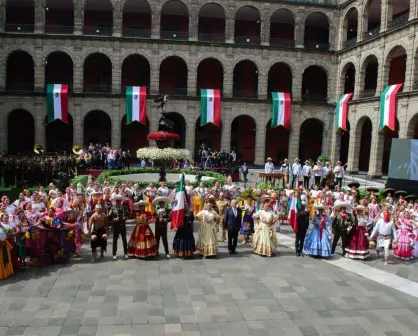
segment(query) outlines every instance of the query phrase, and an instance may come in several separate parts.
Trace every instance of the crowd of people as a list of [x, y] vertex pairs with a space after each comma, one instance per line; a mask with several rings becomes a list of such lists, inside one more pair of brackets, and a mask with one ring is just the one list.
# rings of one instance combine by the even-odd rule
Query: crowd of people
[[121, 169], [130, 168], [132, 163], [132, 156], [129, 150], [124, 150], [120, 148], [113, 148], [107, 143], [103, 145], [90, 143], [88, 147], [83, 148], [78, 151], [78, 157], [77, 159], [79, 168], [92, 169], [106, 170]]
[[206, 144], [203, 143], [199, 149], [198, 154], [196, 160], [196, 167], [197, 167], [203, 170], [230, 170], [234, 167], [237, 160], [237, 154], [233, 151], [229, 152], [222, 150], [217, 151], [206, 147]]

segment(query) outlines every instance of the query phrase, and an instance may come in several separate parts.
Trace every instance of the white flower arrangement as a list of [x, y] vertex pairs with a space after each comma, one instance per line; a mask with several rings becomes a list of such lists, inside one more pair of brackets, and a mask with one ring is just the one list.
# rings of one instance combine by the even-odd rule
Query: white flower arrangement
[[186, 159], [190, 160], [192, 156], [190, 151], [186, 149], [178, 149], [170, 148], [160, 149], [156, 147], [149, 148], [142, 148], [138, 149], [136, 154], [138, 159], [153, 160], [163, 160], [170, 161], [177, 160]]

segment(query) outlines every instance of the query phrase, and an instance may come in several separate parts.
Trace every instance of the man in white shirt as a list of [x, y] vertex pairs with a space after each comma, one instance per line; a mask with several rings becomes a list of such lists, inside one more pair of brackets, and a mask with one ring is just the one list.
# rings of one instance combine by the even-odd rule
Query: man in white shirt
[[289, 168], [288, 158], [284, 159], [282, 164], [280, 168], [280, 173], [283, 174], [282, 178], [281, 178], [283, 186], [283, 189], [288, 182]]
[[315, 182], [314, 182], [319, 188], [321, 184], [322, 173], [323, 174], [322, 170], [323, 170], [322, 164], [319, 160], [313, 168]]
[[142, 159], [141, 162], [141, 168], [146, 168], [146, 163], [145, 159]]
[[294, 162], [291, 169], [292, 173], [292, 188], [296, 188], [298, 187], [298, 183], [299, 177], [302, 173], [302, 167], [298, 158], [297, 157], [294, 161]]
[[165, 182], [161, 182], [160, 186], [157, 190], [157, 194], [160, 196], [168, 197], [169, 195], [169, 190], [165, 184]]
[[[265, 173], [268, 174], [273, 174], [274, 172], [274, 165], [271, 157], [268, 157], [267, 162], [265, 165]], [[266, 180], [268, 181], [272, 181], [272, 179], [271, 177], [267, 177]]]
[[304, 165], [302, 169], [302, 172], [304, 180], [304, 187], [309, 190], [309, 183], [311, 176], [311, 172], [312, 168], [309, 160], [306, 160]]
[[330, 170], [330, 166], [329, 162], [326, 162], [324, 166], [322, 168], [322, 178], [324, 181], [327, 177]]
[[344, 176], [344, 168], [341, 161], [338, 161], [336, 164], [336, 166], [333, 171], [335, 175], [336, 178], [336, 182], [339, 186], [341, 190], [342, 187], [342, 183]]

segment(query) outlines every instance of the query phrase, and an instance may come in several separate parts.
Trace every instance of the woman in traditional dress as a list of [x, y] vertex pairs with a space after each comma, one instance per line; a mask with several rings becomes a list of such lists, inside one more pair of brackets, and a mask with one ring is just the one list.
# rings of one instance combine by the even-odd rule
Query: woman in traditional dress
[[241, 230], [240, 228], [240, 232], [243, 236], [243, 239], [242, 244], [244, 245], [250, 241], [250, 237], [253, 235], [254, 231], [254, 222], [253, 215], [255, 211], [253, 204], [253, 198], [249, 196], [244, 200], [242, 200], [239, 204], [243, 212]]
[[67, 246], [66, 250], [72, 252], [70, 257], [75, 256], [79, 256], [79, 252], [84, 242], [84, 236], [81, 218], [78, 214], [76, 208], [72, 208], [68, 207], [70, 208], [65, 209], [64, 218], [64, 223], [67, 228], [67, 233], [65, 237], [65, 241]]
[[56, 189], [55, 185], [52, 183], [50, 183], [49, 186], [50, 189], [48, 193], [49, 204], [53, 204], [52, 203], [58, 196], [58, 191]]
[[27, 219], [24, 211], [23, 210], [19, 212], [17, 222], [18, 220], [18, 230], [19, 230], [16, 235], [17, 255], [19, 263], [21, 268], [25, 268], [27, 267], [26, 262], [27, 253], [26, 244], [26, 233], [29, 229], [30, 225], [28, 219]]
[[217, 228], [221, 220], [221, 218], [216, 212], [213, 208], [213, 203], [208, 199], [205, 203], [205, 208], [194, 217], [200, 222], [200, 228], [198, 241], [197, 245], [197, 249], [204, 257], [215, 256], [217, 252], [218, 243], [217, 236]]
[[414, 226], [409, 212], [405, 210], [403, 217], [398, 220], [397, 227], [398, 228], [397, 233], [398, 240], [397, 247], [393, 252], [395, 257], [405, 260], [409, 260], [413, 259], [413, 248], [415, 244], [415, 236], [413, 232]]
[[10, 251], [11, 261], [13, 266], [13, 270], [16, 271], [19, 269], [19, 263], [17, 251], [17, 245], [15, 241], [15, 236], [18, 232], [19, 231], [16, 224], [13, 219], [11, 215], [10, 217], [7, 213], [1, 215], [0, 225], [6, 233], [7, 235], [7, 240], [11, 247]]
[[190, 201], [185, 203], [185, 207], [184, 224], [182, 227], [178, 227], [173, 241], [173, 254], [184, 259], [184, 258], [191, 257], [196, 250], [195, 240], [193, 233], [193, 224], [194, 220], [193, 209]]
[[17, 208], [23, 210], [27, 202], [23, 193], [20, 193], [18, 199], [12, 203]]
[[370, 221], [371, 221], [374, 223], [376, 223], [379, 218], [380, 212], [380, 207], [378, 203], [377, 204], [377, 199], [374, 195], [374, 197], [371, 197], [371, 202], [372, 203], [368, 204], [368, 212]]
[[262, 202], [262, 209], [256, 213], [252, 215], [253, 218], [256, 223], [254, 231], [253, 244], [254, 252], [259, 255], [271, 257], [276, 250], [278, 245], [277, 238], [275, 230], [275, 224], [278, 219], [275, 215], [272, 210], [269, 206], [269, 201], [265, 199]]
[[153, 200], [157, 194], [157, 190], [154, 186], [153, 183], [150, 183], [148, 187], [145, 189], [144, 193], [146, 197], [145, 200], [148, 204], [148, 205], [145, 210], [153, 214], [155, 210], [153, 204]]
[[354, 212], [354, 225], [350, 231], [348, 235], [348, 241], [347, 246], [345, 249], [347, 257], [351, 259], [359, 259], [363, 260], [369, 258], [369, 243], [367, 238], [368, 234], [366, 229], [369, 224], [372, 225], [368, 217], [365, 213], [366, 208], [362, 206], [358, 206], [353, 208]]
[[332, 224], [330, 217], [325, 214], [325, 207], [321, 205], [317, 205], [314, 209], [318, 212], [314, 216], [312, 221], [313, 227], [310, 233], [306, 236], [304, 244], [304, 254], [309, 255], [315, 257], [325, 257], [323, 258], [331, 257], [331, 236], [329, 228]]
[[7, 234], [4, 229], [0, 225], [0, 280], [6, 279], [11, 276], [13, 275], [13, 268], [12, 261], [10, 253], [12, 249], [12, 247], [8, 241], [7, 240]]
[[281, 220], [282, 225], [285, 219], [286, 220], [288, 215], [289, 209], [288, 205], [289, 205], [288, 201], [288, 197], [286, 196], [286, 192], [283, 190], [281, 190], [279, 194], [278, 201], [278, 209], [277, 213], [279, 220]]
[[128, 243], [128, 255], [132, 257], [142, 258], [146, 258], [155, 255], [158, 251], [158, 245], [149, 224], [155, 222], [155, 218], [151, 212], [144, 210], [149, 206], [149, 202], [141, 201], [134, 204], [132, 210], [136, 212], [136, 225], [131, 235], [130, 239]]
[[193, 205], [193, 209], [195, 217], [199, 212], [201, 212], [202, 211], [204, 202], [207, 192], [208, 192], [206, 187], [203, 186], [205, 185], [201, 182], [198, 187], [194, 190]]

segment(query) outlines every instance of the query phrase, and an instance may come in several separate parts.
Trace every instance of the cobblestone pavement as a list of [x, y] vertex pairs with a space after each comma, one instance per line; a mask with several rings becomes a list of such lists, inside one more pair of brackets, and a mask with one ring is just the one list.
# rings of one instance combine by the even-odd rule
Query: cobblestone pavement
[[[221, 242], [218, 256], [214, 259], [202, 259], [197, 254], [193, 260], [167, 259], [163, 256], [146, 261], [133, 259], [112, 261], [110, 250], [104, 259], [92, 266], [88, 245], [82, 250], [82, 257], [74, 260], [72, 264], [28, 269], [5, 281], [0, 282], [0, 335], [88, 335], [183, 336], [308, 335], [418, 335], [418, 295], [408, 295], [379, 283], [365, 278], [324, 261], [307, 257], [297, 258], [291, 248], [281, 246], [276, 257], [264, 258], [253, 254], [250, 246], [238, 246], [239, 254], [232, 257], [228, 254], [225, 244]], [[168, 240], [171, 244], [174, 233], [170, 231]], [[123, 251], [120, 243], [119, 250], [120, 257]], [[404, 266], [412, 269], [415, 265]]]

